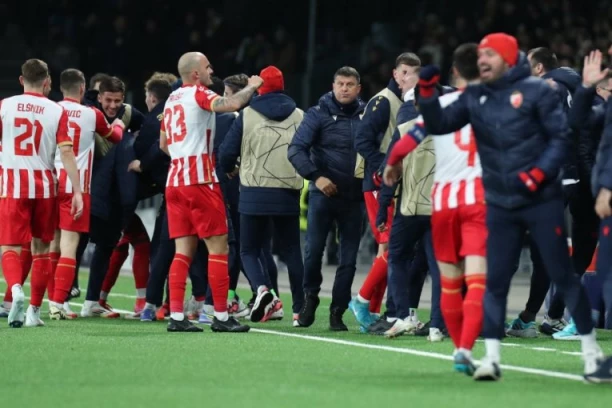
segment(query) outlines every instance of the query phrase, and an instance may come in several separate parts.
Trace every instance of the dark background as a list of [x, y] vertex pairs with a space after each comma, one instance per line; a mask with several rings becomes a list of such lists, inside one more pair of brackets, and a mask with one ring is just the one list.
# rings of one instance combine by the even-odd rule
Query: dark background
[[194, 0], [190, 1], [148, 0], [40, 0], [34, 1], [0, 0], [0, 97], [21, 92], [18, 80], [20, 64], [28, 57], [37, 57], [49, 62], [57, 91], [51, 96], [59, 99], [57, 78], [62, 69], [78, 67], [89, 77], [98, 71], [120, 76], [128, 86], [127, 100], [145, 111], [143, 83], [154, 70], [175, 72], [178, 56], [187, 51], [200, 51], [206, 54], [213, 65], [217, 76], [223, 77], [242, 72], [252, 75], [271, 63], [284, 71], [287, 91], [303, 109], [316, 102], [320, 95], [329, 89], [334, 71], [342, 65], [355, 66], [362, 75], [364, 100], [386, 85], [396, 56], [403, 51], [414, 51], [427, 63], [438, 63], [447, 73], [453, 49], [462, 42], [479, 41], [484, 34], [503, 30], [517, 36], [522, 50], [542, 45], [551, 47], [564, 65], [579, 68], [584, 54], [595, 47], [606, 52], [612, 41], [612, 2], [591, 0], [572, 1], [478, 0], [467, 2], [455, 0], [370, 1], [316, 0], [314, 63], [308, 78], [308, 58], [309, 0]]

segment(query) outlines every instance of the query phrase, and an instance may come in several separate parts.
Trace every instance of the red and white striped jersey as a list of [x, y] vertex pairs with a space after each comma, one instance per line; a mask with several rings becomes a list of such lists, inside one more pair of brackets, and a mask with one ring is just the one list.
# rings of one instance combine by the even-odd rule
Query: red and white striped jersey
[[54, 167], [54, 160], [57, 146], [73, 145], [68, 135], [68, 118], [66, 113], [60, 105], [40, 94], [26, 93], [4, 99], [1, 103], [0, 109], [2, 148], [1, 159], [3, 170], [1, 192], [2, 197], [21, 198], [49, 198], [56, 196], [56, 183]]
[[218, 182], [214, 167], [213, 147], [215, 128], [215, 115], [211, 108], [213, 101], [220, 96], [203, 86], [184, 85], [172, 93], [167, 100], [164, 109], [164, 118], [161, 125], [162, 137], [166, 137], [171, 160], [167, 184], [174, 187], [214, 183]]
[[[103, 137], [107, 137], [113, 132], [112, 128], [101, 111], [94, 107], [88, 107], [75, 100], [67, 98], [59, 103], [64, 109], [68, 117], [68, 134], [73, 144], [73, 151], [75, 155], [81, 186], [81, 190], [87, 194], [90, 190], [95, 142], [95, 132]], [[73, 193], [73, 187], [61, 160], [59, 150], [56, 150], [55, 162], [55, 166], [58, 176], [58, 191], [61, 193]]]
[[[452, 209], [461, 206], [484, 202], [484, 188], [482, 182], [482, 170], [472, 127], [468, 124], [461, 129], [451, 134], [433, 136], [436, 158], [436, 166], [432, 196], [433, 210], [437, 211], [445, 209]], [[448, 106], [459, 97], [460, 91], [442, 95], [439, 99], [442, 107]], [[416, 121], [422, 121], [421, 117]]]

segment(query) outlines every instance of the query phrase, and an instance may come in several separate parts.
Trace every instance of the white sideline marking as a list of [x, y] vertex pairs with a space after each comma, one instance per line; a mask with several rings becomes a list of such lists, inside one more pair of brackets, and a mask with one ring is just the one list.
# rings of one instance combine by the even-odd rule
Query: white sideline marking
[[[393, 352], [431, 358], [448, 361], [452, 361], [453, 357], [445, 354], [423, 351], [407, 348], [402, 348], [362, 343], [351, 341], [307, 335], [276, 331], [272, 330], [251, 328], [252, 332], [279, 336], [296, 338], [354, 347]], [[583, 377], [578, 375], [538, 369], [501, 364], [500, 367], [505, 370], [519, 372], [553, 378], [557, 378], [583, 382]], [[118, 309], [113, 310], [117, 312], [127, 314], [133, 313], [133, 311]], [[84, 303], [70, 302], [68, 303], [73, 306], [82, 307]], [[580, 355], [580, 353], [566, 352], [561, 352], [565, 354]], [[479, 365], [480, 361], [475, 360], [474, 363]], [[45, 304], [49, 302], [48, 299], [44, 299]], [[5, 294], [0, 294], [2, 298]]]

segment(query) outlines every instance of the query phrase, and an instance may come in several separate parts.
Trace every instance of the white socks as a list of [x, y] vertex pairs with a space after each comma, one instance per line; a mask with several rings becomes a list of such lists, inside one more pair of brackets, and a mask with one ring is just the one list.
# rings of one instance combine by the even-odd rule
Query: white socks
[[139, 288], [141, 289], [136, 289], [137, 294], [137, 298], [145, 298], [146, 296], [146, 288]]
[[594, 329], [588, 334], [584, 335], [580, 335], [582, 350], [583, 355], [592, 354], [598, 353], [601, 350], [596, 340], [596, 333]]
[[147, 302], [145, 305], [145, 309], [152, 310], [156, 310], [156, 306], [153, 304]]
[[501, 341], [498, 339], [485, 339], [486, 357], [492, 362], [499, 364], [500, 362], [500, 355]]
[[108, 292], [101, 291], [100, 294], [100, 299], [106, 301], [108, 297]]
[[172, 312], [170, 315], [173, 320], [178, 321], [182, 321], [186, 318], [185, 317], [184, 313], [180, 313]]
[[471, 360], [472, 358], [472, 354], [471, 350], [469, 350], [462, 348], [460, 348], [456, 351], [463, 353], [464, 356]]
[[214, 315], [214, 316], [217, 320], [225, 322], [226, 321], [229, 319], [229, 315], [227, 311], [225, 312], [216, 312], [215, 310]]
[[370, 301], [364, 298], [359, 294], [357, 295], [357, 299], [360, 303], [369, 304], [370, 302]]

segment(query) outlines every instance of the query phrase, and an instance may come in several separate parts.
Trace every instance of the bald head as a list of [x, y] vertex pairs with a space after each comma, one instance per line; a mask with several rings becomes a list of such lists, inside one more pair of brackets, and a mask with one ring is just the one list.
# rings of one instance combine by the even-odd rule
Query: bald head
[[209, 85], [211, 84], [211, 76], [213, 72], [212, 68], [206, 56], [199, 52], [190, 52], [182, 55], [178, 62], [178, 71], [184, 84]]

